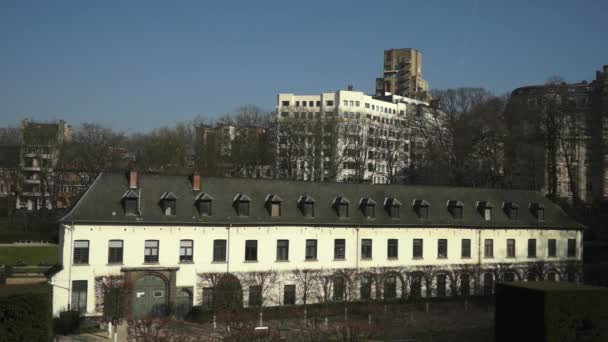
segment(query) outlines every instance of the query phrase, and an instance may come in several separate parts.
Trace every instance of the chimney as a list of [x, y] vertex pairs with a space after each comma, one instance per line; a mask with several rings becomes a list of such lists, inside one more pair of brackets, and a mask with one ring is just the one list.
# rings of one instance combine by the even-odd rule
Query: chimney
[[138, 185], [138, 174], [136, 170], [130, 170], [129, 173], [129, 188], [132, 189], [137, 189]]
[[192, 176], [192, 190], [195, 191], [200, 191], [200, 174], [197, 172], [195, 172]]

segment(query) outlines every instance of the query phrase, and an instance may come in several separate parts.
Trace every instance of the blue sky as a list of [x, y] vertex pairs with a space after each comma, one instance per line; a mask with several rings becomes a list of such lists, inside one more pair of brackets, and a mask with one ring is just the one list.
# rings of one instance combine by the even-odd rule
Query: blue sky
[[372, 93], [375, 79], [381, 74], [383, 49], [414, 46], [423, 52], [423, 76], [433, 88], [482, 86], [500, 94], [520, 86], [542, 83], [551, 75], [559, 74], [569, 81], [591, 80], [603, 64], [608, 64], [607, 19], [608, 1], [473, 1], [225, 1], [48, 1], [0, 0], [0, 126], [16, 125], [24, 116], [39, 120], [64, 119], [73, 124], [94, 121], [124, 131], [143, 131], [202, 115], [212, 118], [244, 104], [254, 104], [266, 109], [273, 109], [278, 92], [313, 93], [347, 88], [348, 83], [363, 91]]

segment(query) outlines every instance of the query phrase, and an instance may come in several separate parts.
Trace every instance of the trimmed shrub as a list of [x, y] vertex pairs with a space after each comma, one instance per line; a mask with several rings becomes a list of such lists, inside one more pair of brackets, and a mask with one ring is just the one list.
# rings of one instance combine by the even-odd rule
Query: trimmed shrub
[[562, 282], [558, 283], [548, 282], [519, 283], [497, 284], [496, 298], [495, 331], [496, 341], [560, 341], [564, 342], [575, 341], [591, 342], [596, 341], [608, 341], [608, 289]]
[[54, 319], [54, 332], [57, 334], [64, 335], [76, 333], [79, 327], [80, 323], [80, 313], [77, 311], [63, 311], [59, 313], [59, 317]]
[[32, 285], [4, 286], [0, 287], [0, 341], [51, 341], [53, 336], [52, 329], [52, 296], [50, 284], [34, 284]]

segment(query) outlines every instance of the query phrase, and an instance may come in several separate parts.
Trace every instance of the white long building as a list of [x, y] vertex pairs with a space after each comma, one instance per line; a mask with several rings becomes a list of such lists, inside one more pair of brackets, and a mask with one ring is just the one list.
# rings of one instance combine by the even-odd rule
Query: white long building
[[[282, 93], [277, 96], [278, 169], [283, 173], [278, 176], [289, 179], [308, 180], [363, 181], [376, 184], [387, 184], [396, 179], [417, 157], [421, 158], [420, 150], [414, 142], [408, 122], [409, 118], [422, 112], [428, 114], [434, 111], [428, 103], [396, 95], [380, 96], [370, 96], [358, 91], [342, 90], [316, 95], [297, 95], [289, 93]], [[341, 128], [330, 132], [326, 129], [328, 121], [337, 123]], [[320, 137], [333, 135], [335, 139], [324, 140]]]
[[61, 222], [60, 237], [61, 265], [50, 278], [53, 289], [53, 309], [55, 314], [67, 309], [78, 310], [88, 315], [102, 315], [104, 308], [104, 282], [117, 281], [131, 284], [129, 315], [140, 317], [160, 312], [182, 314], [193, 305], [213, 306], [213, 290], [218, 278], [229, 273], [241, 282], [243, 305], [285, 305], [329, 301], [409, 298], [432, 296], [460, 296], [491, 293], [496, 281], [529, 280], [580, 281], [583, 227], [571, 219], [557, 206], [536, 192], [465, 188], [328, 183], [233, 179], [148, 175], [103, 173]]

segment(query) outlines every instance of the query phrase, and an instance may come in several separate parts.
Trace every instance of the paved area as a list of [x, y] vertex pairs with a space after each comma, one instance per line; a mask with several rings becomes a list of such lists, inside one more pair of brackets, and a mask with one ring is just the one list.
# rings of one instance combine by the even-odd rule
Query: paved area
[[[84, 342], [91, 342], [102, 341], [106, 342], [110, 341], [114, 342], [114, 340], [109, 338], [109, 335], [107, 331], [102, 332], [85, 334], [74, 335], [60, 336], [55, 341], [62, 342], [77, 342], [75, 341]], [[125, 324], [118, 325], [116, 342], [127, 342], [127, 325]]]

